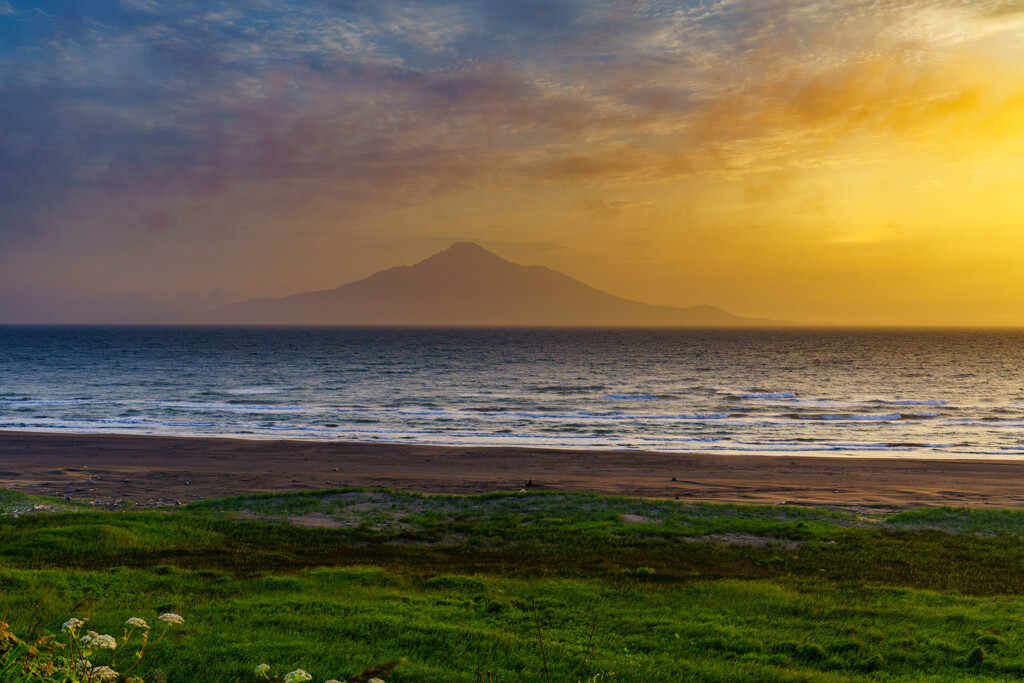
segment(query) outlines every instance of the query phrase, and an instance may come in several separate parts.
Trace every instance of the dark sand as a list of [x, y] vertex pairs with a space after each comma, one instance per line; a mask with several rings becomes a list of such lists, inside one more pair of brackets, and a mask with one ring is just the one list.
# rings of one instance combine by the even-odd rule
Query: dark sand
[[347, 487], [384, 487], [423, 492], [467, 493], [521, 490], [532, 479], [532, 490], [566, 490], [697, 501], [812, 505], [908, 507], [929, 505], [1024, 508], [1024, 462], [1013, 461], [840, 458], [576, 451], [493, 447], [442, 447], [413, 445], [146, 436], [48, 434], [0, 431], [0, 487], [106, 505], [125, 500], [141, 506], [165, 505], [250, 492], [287, 491]]

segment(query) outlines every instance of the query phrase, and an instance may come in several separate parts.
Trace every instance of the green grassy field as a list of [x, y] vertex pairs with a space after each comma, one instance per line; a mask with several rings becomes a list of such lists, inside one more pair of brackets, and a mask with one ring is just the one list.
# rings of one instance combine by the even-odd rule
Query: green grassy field
[[201, 502], [167, 511], [103, 512], [16, 494], [0, 494], [0, 614], [18, 632], [57, 630], [69, 616], [88, 616], [90, 629], [117, 634], [127, 616], [153, 617], [164, 610], [184, 615], [187, 623], [155, 651], [149, 664], [173, 681], [250, 681], [254, 665], [267, 661], [278, 673], [304, 667], [319, 681], [350, 676], [376, 664], [403, 659], [386, 681], [479, 681], [548, 681], [606, 680], [627, 681], [916, 681], [1021, 680], [1024, 669], [1024, 512], [945, 509], [863, 514], [816, 508], [696, 504], [555, 493], [430, 496], [382, 491], [345, 491], [249, 496]]

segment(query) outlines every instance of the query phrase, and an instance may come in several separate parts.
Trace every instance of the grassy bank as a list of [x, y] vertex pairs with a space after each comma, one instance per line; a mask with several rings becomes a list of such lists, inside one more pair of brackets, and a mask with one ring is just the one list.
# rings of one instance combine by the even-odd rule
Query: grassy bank
[[306, 667], [320, 680], [345, 677], [376, 664], [404, 657], [388, 681], [473, 681], [480, 671], [506, 681], [546, 681], [538, 624], [552, 681], [575, 681], [603, 674], [606, 681], [677, 681], [1016, 680], [1024, 675], [1024, 514], [1008, 511], [927, 510], [890, 514], [769, 506], [700, 505], [554, 493], [455, 497], [367, 491], [332, 491], [206, 501], [166, 512], [37, 511], [0, 518], [0, 598], [15, 629], [57, 629], [68, 616], [91, 616], [90, 628], [115, 634], [126, 616], [174, 611], [188, 618], [175, 643], [154, 653], [153, 664], [172, 680], [250, 680], [253, 665], [266, 661], [280, 671]]

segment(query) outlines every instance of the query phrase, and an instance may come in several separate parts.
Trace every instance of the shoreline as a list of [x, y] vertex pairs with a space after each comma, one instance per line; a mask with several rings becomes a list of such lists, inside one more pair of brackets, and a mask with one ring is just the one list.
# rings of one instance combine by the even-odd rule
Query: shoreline
[[811, 505], [815, 506], [904, 508], [934, 506], [1024, 508], [1024, 461], [805, 456], [797, 454], [759, 455], [720, 455], [627, 451], [570, 450], [493, 446], [476, 447], [381, 443], [269, 440], [205, 437], [0, 431], [0, 488], [68, 498], [110, 507], [125, 501], [140, 507], [157, 507], [245, 493], [310, 490], [351, 487], [388, 488], [426, 493], [483, 493], [528, 490], [559, 490], [699, 502]]
[[63, 428], [12, 429], [0, 427], [0, 434], [28, 434], [41, 436], [106, 437], [131, 437], [165, 439], [196, 439], [307, 444], [339, 444], [369, 446], [392, 446], [471, 450], [477, 449], [515, 450], [540, 453], [640, 453], [648, 455], [718, 457], [790, 457], [827, 459], [888, 460], [991, 462], [1013, 462], [1024, 463], [1024, 452], [998, 456], [988, 452], [976, 455], [959, 452], [914, 450], [925, 446], [917, 443], [896, 443], [885, 449], [849, 448], [806, 448], [740, 449], [732, 450], [725, 448], [713, 451], [648, 449], [631, 446], [618, 447], [611, 445], [573, 445], [517, 443], [502, 444], [465, 441], [448, 443], [412, 440], [402, 441], [362, 441], [344, 438], [312, 438], [287, 434], [283, 435], [249, 432], [238, 434], [223, 433], [179, 434], [139, 431], [128, 432], [114, 431], [94, 431], [78, 432]]

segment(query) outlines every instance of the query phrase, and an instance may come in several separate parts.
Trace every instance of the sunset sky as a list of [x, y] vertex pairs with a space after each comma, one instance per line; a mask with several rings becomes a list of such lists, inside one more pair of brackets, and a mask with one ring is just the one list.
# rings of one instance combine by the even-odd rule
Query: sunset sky
[[844, 324], [1024, 325], [1024, 3], [1014, 0], [924, 2], [919, 0], [519, 1], [264, 0], [224, 3], [181, 0], [0, 0], [0, 321], [84, 321], [334, 287], [396, 264], [412, 264], [456, 241], [473, 240], [515, 262], [546, 265], [620, 296], [667, 305], [715, 304], [741, 315]]

